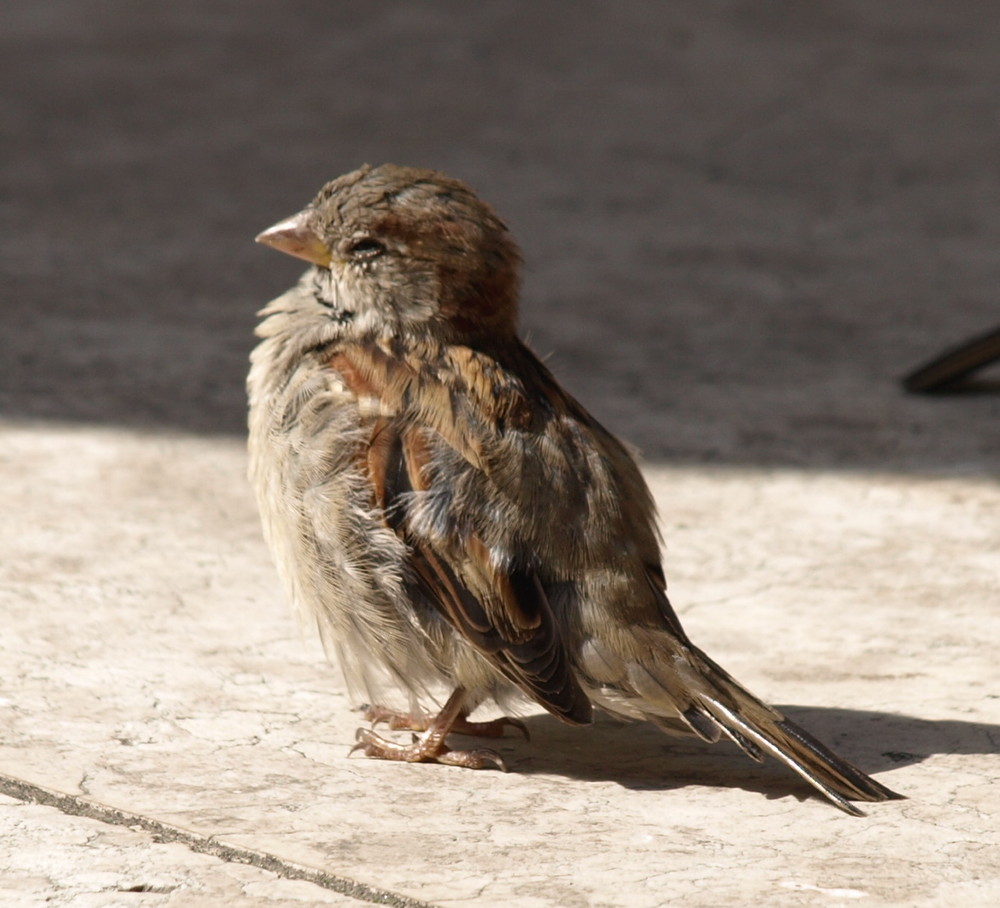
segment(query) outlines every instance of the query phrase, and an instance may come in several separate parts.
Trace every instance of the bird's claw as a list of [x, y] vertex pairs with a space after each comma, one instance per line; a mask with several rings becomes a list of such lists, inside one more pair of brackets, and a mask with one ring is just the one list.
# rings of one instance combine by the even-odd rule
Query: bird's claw
[[508, 769], [501, 755], [490, 749], [482, 748], [470, 750], [452, 750], [435, 737], [428, 734], [416, 736], [409, 745], [402, 745], [386, 740], [370, 729], [360, 728], [356, 732], [356, 742], [349, 751], [349, 755], [360, 749], [368, 758], [414, 763], [419, 762], [432, 762], [474, 769], [496, 768], [506, 773]]
[[[525, 723], [517, 719], [505, 716], [486, 721], [470, 721], [464, 716], [458, 716], [448, 732], [476, 737], [499, 738], [503, 737], [505, 728], [509, 726], [521, 733], [526, 741], [530, 741], [530, 733]], [[392, 730], [407, 730], [424, 733], [429, 727], [430, 723], [426, 717], [405, 713], [399, 713], [381, 706], [362, 706], [364, 718], [371, 723], [371, 727], [375, 728], [384, 723]]]

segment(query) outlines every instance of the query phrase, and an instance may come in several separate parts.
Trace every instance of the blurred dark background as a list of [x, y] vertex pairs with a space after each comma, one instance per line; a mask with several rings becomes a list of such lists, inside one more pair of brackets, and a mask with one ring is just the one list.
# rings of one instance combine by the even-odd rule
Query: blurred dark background
[[256, 309], [295, 280], [298, 266], [252, 243], [255, 232], [300, 208], [323, 182], [366, 161], [427, 165], [466, 180], [507, 219], [526, 250], [524, 332], [573, 393], [650, 458], [681, 462], [992, 472], [1000, 466], [1000, 395], [988, 375], [975, 393], [930, 397], [905, 395], [898, 378], [940, 349], [1000, 323], [1000, 26], [994, 6], [974, 0], [829, 0], [807, 4], [761, 0], [598, 2], [389, 3], [239, 0], [147, 4], [115, 0], [6, 0], [0, 10], [0, 284], [5, 325], [0, 335], [0, 407], [6, 418], [78, 421], [197, 432], [242, 433], [245, 408], [242, 386]]

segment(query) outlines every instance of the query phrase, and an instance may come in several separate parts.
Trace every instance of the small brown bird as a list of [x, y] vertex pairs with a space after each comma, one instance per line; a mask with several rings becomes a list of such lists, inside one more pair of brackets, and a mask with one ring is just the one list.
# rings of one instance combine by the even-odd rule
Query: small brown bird
[[[452, 750], [444, 740], [451, 731], [497, 736], [518, 721], [468, 722], [468, 714], [483, 701], [529, 698], [569, 724], [590, 724], [594, 707], [714, 742], [727, 736], [756, 761], [769, 753], [801, 775], [846, 812], [861, 813], [849, 800], [875, 801], [898, 797], [749, 693], [689, 640], [666, 596], [653, 500], [631, 453], [568, 394], [517, 335], [520, 253], [502, 221], [462, 183], [433, 171], [387, 165], [361, 168], [327, 184], [305, 210], [261, 233], [257, 240], [312, 264], [297, 286], [265, 307], [248, 379], [250, 469], [268, 542], [293, 602], [317, 625], [353, 691], [378, 704], [393, 686], [409, 694], [409, 715], [374, 707], [368, 717], [422, 733], [402, 745], [360, 728], [357, 747], [373, 758], [504, 768], [499, 755], [487, 749]], [[441, 687], [452, 693], [439, 713], [424, 719], [423, 707]]]

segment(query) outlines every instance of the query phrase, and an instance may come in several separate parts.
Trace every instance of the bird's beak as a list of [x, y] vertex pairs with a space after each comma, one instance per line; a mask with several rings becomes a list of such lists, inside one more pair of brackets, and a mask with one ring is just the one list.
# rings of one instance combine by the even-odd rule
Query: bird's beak
[[255, 241], [323, 268], [329, 268], [331, 261], [331, 252], [310, 225], [309, 210], [307, 209], [272, 226], [258, 235]]

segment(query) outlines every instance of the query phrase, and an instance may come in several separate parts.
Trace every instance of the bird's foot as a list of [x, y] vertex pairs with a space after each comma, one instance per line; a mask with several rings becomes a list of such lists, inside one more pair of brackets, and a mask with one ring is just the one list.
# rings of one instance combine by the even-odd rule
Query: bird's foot
[[[520, 732], [530, 742], [530, 734], [526, 725], [519, 720], [505, 716], [489, 721], [469, 721], [466, 715], [460, 713], [448, 732], [476, 737], [499, 738], [504, 737], [505, 729], [509, 726]], [[379, 706], [365, 707], [364, 716], [375, 727], [385, 722], [390, 730], [408, 730], [416, 732], [425, 732], [432, 722], [427, 717], [398, 712]]]
[[496, 768], [506, 772], [507, 766], [499, 754], [490, 749], [454, 750], [448, 748], [434, 729], [429, 729], [420, 735], [414, 735], [413, 741], [407, 745], [399, 744], [386, 740], [369, 729], [360, 728], [356, 733], [357, 743], [351, 748], [351, 753], [360, 749], [369, 758], [407, 762], [432, 762], [475, 769]]
[[[430, 720], [399, 714], [377, 707], [369, 708], [367, 715], [371, 722], [388, 721], [391, 728], [406, 728], [420, 732], [407, 746], [385, 740], [370, 729], [357, 729], [355, 746], [350, 751], [362, 750], [370, 758], [407, 762], [434, 762], [476, 769], [492, 767], [507, 771], [507, 767], [499, 754], [489, 749], [452, 750], [444, 743], [448, 734], [462, 724], [476, 726], [483, 725], [492, 727], [496, 723], [466, 723], [466, 692], [458, 687], [452, 694], [439, 714]], [[495, 735], [501, 736], [504, 728], [501, 722]], [[520, 724], [510, 719], [509, 724]]]

